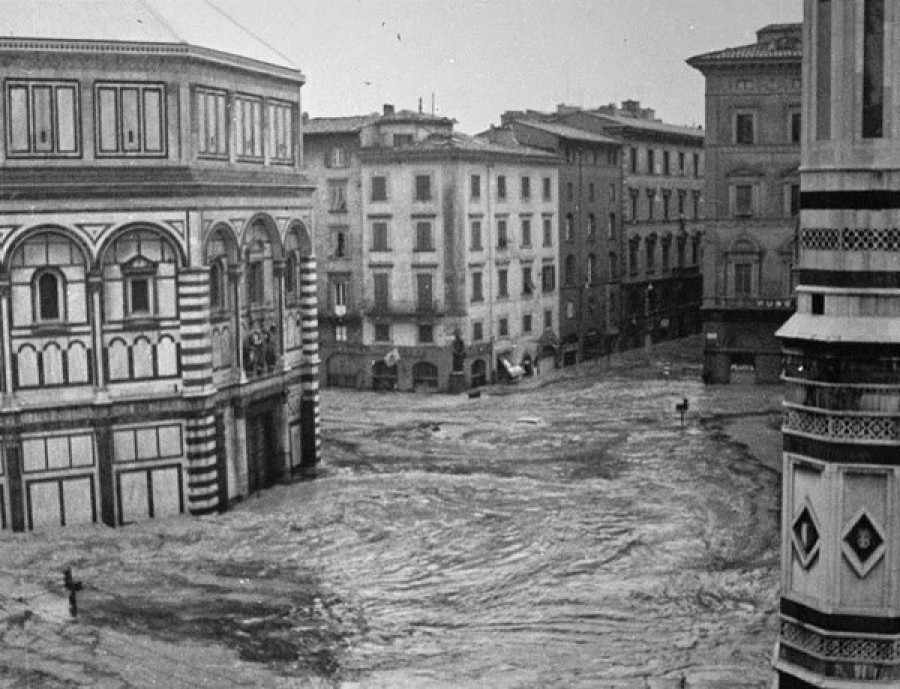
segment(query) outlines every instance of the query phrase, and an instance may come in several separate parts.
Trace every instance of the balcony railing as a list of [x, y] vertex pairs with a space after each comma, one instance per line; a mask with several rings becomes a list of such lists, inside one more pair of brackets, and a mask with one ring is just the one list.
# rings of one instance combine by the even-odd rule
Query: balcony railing
[[372, 300], [365, 303], [365, 315], [376, 317], [437, 317], [445, 314], [445, 307], [434, 301], [426, 302], [415, 301], [393, 300], [386, 303]]

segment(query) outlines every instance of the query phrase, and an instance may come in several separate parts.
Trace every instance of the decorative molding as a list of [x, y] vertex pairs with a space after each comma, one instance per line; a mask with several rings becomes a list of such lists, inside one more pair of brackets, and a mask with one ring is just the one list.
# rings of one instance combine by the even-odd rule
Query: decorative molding
[[77, 223], [76, 226], [84, 232], [94, 244], [98, 244], [100, 239], [113, 225], [113, 223]]

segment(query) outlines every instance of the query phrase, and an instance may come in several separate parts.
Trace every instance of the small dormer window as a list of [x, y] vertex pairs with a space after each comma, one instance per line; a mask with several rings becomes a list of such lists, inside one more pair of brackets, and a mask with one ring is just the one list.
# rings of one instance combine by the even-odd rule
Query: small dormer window
[[140, 255], [132, 259], [122, 267], [125, 287], [125, 299], [126, 315], [134, 318], [152, 317], [155, 311], [154, 294], [154, 281], [157, 271], [157, 264]]

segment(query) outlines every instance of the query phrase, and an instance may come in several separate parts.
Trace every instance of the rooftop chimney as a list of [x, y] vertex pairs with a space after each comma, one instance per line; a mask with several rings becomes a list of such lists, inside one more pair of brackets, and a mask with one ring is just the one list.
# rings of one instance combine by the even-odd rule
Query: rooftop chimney
[[383, 116], [393, 116], [395, 113], [395, 109], [393, 104], [383, 104]]

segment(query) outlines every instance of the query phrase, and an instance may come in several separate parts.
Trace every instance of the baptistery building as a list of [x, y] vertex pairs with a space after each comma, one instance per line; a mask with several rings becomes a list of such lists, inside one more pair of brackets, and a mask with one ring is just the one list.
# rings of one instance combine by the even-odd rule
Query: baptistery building
[[65, 3], [50, 3], [40, 17], [27, 2], [5, 4], [0, 50], [2, 82], [0, 178], [0, 527], [19, 531], [94, 522], [112, 526], [179, 513], [208, 514], [289, 477], [312, 473], [318, 460], [316, 279], [311, 220], [312, 188], [303, 172], [300, 101], [304, 75], [293, 63], [207, 4], [128, 1], [78, 4], [83, 13], [66, 12]]

